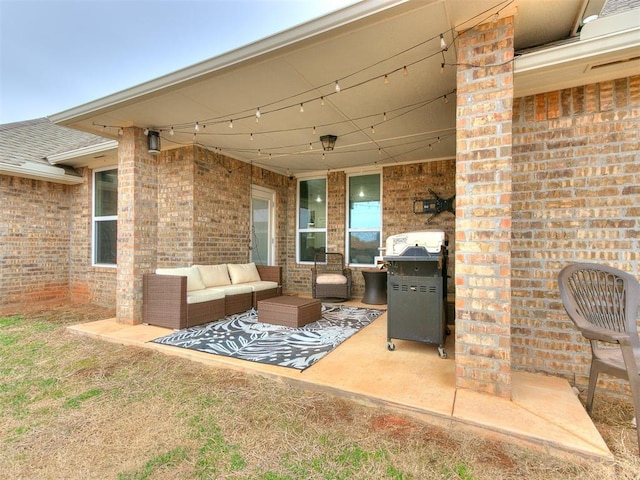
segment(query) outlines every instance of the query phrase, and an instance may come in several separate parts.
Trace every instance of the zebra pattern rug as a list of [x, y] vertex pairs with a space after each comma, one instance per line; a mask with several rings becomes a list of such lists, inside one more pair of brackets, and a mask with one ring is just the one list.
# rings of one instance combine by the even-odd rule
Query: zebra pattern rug
[[257, 322], [257, 312], [253, 310], [204, 325], [176, 331], [171, 334], [152, 340], [152, 342], [250, 361], [287, 367], [303, 371], [318, 361], [347, 339], [381, 315], [384, 310], [331, 305], [322, 304], [322, 319], [299, 328], [293, 328]]

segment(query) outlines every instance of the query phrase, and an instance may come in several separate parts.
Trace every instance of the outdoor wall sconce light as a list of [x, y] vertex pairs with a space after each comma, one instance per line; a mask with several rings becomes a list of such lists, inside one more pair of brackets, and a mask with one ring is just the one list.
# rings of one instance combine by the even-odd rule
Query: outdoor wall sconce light
[[160, 153], [161, 146], [160, 145], [160, 137], [159, 132], [155, 131], [148, 131], [148, 153]]
[[320, 137], [320, 138], [322, 145], [324, 151], [331, 151], [334, 149], [337, 138], [337, 136], [333, 135], [324, 135]]

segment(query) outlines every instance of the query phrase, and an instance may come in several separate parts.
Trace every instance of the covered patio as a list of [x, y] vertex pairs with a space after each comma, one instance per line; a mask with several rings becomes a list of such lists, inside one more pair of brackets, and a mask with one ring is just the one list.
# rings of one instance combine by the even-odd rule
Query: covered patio
[[[110, 136], [120, 143], [110, 154], [75, 159], [78, 169], [112, 168], [117, 178], [117, 249], [117, 266], [92, 265], [74, 272], [76, 285], [95, 284], [116, 300], [116, 318], [72, 328], [75, 332], [272, 377], [308, 388], [318, 388], [455, 428], [466, 429], [562, 455], [605, 461], [612, 456], [566, 380], [586, 383], [588, 347], [564, 314], [557, 292], [556, 273], [568, 262], [593, 259], [638, 272], [637, 183], [639, 42], [632, 14], [583, 25], [580, 19], [591, 2], [555, 0], [542, 10], [537, 1], [443, 0], [419, 2], [369, 0], [225, 55], [51, 117], [56, 124]], [[141, 324], [143, 274], [160, 267], [250, 261], [253, 256], [251, 203], [256, 189], [274, 194], [273, 264], [283, 266], [285, 293], [309, 295], [311, 262], [301, 257], [301, 184], [321, 178], [326, 250], [346, 251], [351, 240], [348, 222], [350, 176], [377, 175], [380, 210], [379, 243], [393, 234], [428, 228], [444, 230], [449, 238], [449, 294], [455, 295], [455, 321], [445, 361], [429, 346], [398, 341], [395, 352], [386, 350], [386, 314], [305, 373], [146, 344], [167, 331]], [[411, 208], [434, 189], [443, 197], [456, 196], [455, 214], [439, 215], [432, 223]], [[323, 150], [320, 136], [337, 136], [334, 150]], [[374, 263], [348, 261], [356, 272]], [[362, 295], [361, 275], [352, 298]], [[625, 386], [611, 381], [617, 392]]]
[[[305, 389], [318, 389], [359, 402], [403, 414], [428, 423], [472, 433], [544, 452], [554, 456], [575, 460], [600, 462], [612, 460], [613, 456], [567, 381], [556, 377], [522, 372], [513, 373], [513, 399], [507, 400], [469, 390], [456, 390], [454, 354], [443, 360], [438, 355], [436, 346], [416, 342], [397, 340], [396, 351], [386, 349], [386, 312], [343, 344], [303, 373], [291, 368], [272, 366], [148, 342], [171, 331], [164, 328], [147, 325], [125, 325], [110, 319], [67, 327], [71, 332], [110, 342], [153, 349], [163, 354], [179, 356], [214, 367], [237, 369], [249, 374], [261, 375]], [[446, 346], [453, 354], [455, 335], [449, 335]], [[356, 300], [344, 304], [359, 307], [371, 307]]]

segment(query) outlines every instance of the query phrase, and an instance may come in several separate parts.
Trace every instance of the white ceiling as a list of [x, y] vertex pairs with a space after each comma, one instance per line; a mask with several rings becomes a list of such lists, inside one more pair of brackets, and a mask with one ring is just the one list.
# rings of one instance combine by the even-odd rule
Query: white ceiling
[[[337, 169], [349, 169], [453, 157], [455, 153], [455, 66], [446, 66], [441, 74], [441, 63], [456, 64], [454, 33], [474, 24], [490, 21], [494, 14], [515, 15], [516, 51], [568, 38], [585, 6], [585, 0], [428, 0], [405, 2], [374, 0], [359, 3], [328, 16], [139, 86], [53, 116], [53, 122], [117, 139], [117, 127], [136, 126], [160, 131], [163, 150], [196, 143], [234, 158], [285, 174], [294, 175]], [[335, 134], [338, 138], [334, 152], [322, 152], [319, 137], [325, 134]], [[553, 85], [553, 69], [544, 73], [542, 84]], [[439, 36], [442, 32], [449, 49], [441, 51]], [[257, 122], [255, 112], [259, 106], [261, 115]], [[340, 92], [334, 91], [337, 79], [341, 88]], [[528, 85], [526, 95], [536, 89]], [[528, 75], [543, 67], [537, 66]]]

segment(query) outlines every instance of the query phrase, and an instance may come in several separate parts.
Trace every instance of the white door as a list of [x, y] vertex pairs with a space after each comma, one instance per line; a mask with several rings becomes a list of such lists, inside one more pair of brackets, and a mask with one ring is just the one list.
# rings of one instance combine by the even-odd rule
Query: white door
[[275, 191], [254, 185], [252, 187], [252, 205], [251, 216], [252, 220], [251, 243], [251, 261], [259, 265], [273, 265], [274, 259], [275, 243], [274, 230], [275, 208]]

